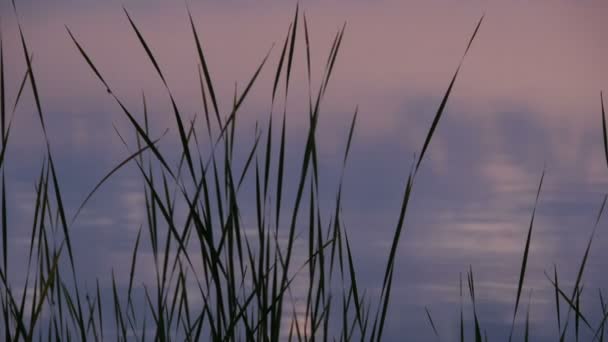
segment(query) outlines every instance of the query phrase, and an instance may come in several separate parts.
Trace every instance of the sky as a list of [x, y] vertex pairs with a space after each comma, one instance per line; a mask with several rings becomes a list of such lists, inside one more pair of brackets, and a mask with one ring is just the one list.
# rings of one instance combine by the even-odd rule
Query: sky
[[[433, 313], [443, 340], [456, 341], [459, 275], [474, 267], [481, 318], [491, 335], [503, 335], [509, 328], [527, 230], [543, 168], [547, 172], [537, 211], [524, 294], [533, 289], [531, 317], [537, 340], [556, 338], [551, 286], [542, 273], [557, 265], [565, 284], [572, 283], [604, 194], [608, 189], [608, 169], [603, 152], [600, 91], [608, 91], [608, 4], [604, 1], [300, 1], [310, 26], [313, 89], [319, 86], [322, 69], [334, 35], [346, 23], [345, 36], [323, 105], [318, 134], [321, 169], [328, 179], [325, 197], [331, 202], [353, 111], [358, 108], [358, 120], [345, 179], [344, 212], [357, 262], [371, 292], [381, 284], [381, 266], [390, 244], [406, 177], [478, 20], [484, 15], [483, 23], [463, 63], [445, 111], [422, 164], [406, 223], [407, 229], [399, 249], [391, 315], [387, 324], [387, 340], [398, 340], [404, 328], [416, 340], [434, 340], [424, 312], [426, 306]], [[235, 84], [240, 91], [270, 48], [269, 65], [275, 66], [296, 5], [290, 1], [103, 1], [17, 1], [18, 16], [33, 59], [34, 70], [68, 206], [71, 213], [101, 177], [128, 154], [112, 128], [124, 131], [130, 126], [70, 41], [66, 26], [73, 32], [119, 97], [131, 108], [141, 108], [141, 92], [146, 93], [153, 131], [159, 134], [170, 128], [165, 148], [170, 150], [178, 140], [168, 98], [162, 84], [131, 29], [121, 6], [127, 9], [153, 49], [181, 110], [191, 117], [201, 109], [196, 50], [190, 31], [186, 3], [190, 8], [204, 44], [222, 109], [231, 105]], [[73, 229], [84, 257], [78, 263], [93, 278], [107, 276], [113, 265], [121, 275], [120, 265], [129, 256], [139, 225], [144, 222], [143, 190], [134, 168], [120, 173], [94, 197]], [[26, 246], [36, 179], [42, 161], [44, 141], [29, 89], [16, 113], [6, 167], [15, 229], [11, 233], [15, 246]], [[302, 38], [296, 45], [293, 85], [288, 96], [287, 128], [290, 138], [288, 160], [297, 161], [308, 124], [305, 46]], [[0, 0], [0, 26], [4, 45], [9, 99], [13, 99], [26, 69], [15, 15], [9, 0]], [[274, 69], [264, 69], [243, 106], [239, 135], [248, 143], [253, 141], [255, 123], [268, 117]], [[600, 224], [585, 275], [586, 299], [591, 307], [597, 303], [597, 288], [605, 289], [608, 279], [601, 271], [606, 268], [608, 235], [605, 219]], [[297, 163], [287, 171], [288, 178], [297, 171]]]

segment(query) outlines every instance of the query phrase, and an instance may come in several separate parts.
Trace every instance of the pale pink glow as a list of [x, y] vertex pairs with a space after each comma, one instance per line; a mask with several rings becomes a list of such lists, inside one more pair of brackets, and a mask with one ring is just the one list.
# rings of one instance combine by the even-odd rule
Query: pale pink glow
[[[421, 109], [411, 106], [422, 99], [438, 105], [477, 21], [485, 11], [486, 16], [477, 39], [465, 61], [448, 107], [448, 112], [459, 112], [452, 120], [475, 120], [485, 131], [489, 147], [501, 144], [497, 137], [500, 129], [492, 120], [492, 114], [509, 107], [521, 108], [530, 112], [529, 121], [542, 123], [556, 147], [570, 162], [578, 156], [577, 142], [587, 133], [598, 128], [599, 90], [608, 90], [608, 47], [602, 33], [608, 31], [608, 5], [602, 1], [574, 2], [422, 1], [303, 3], [311, 29], [313, 63], [313, 87], [317, 87], [332, 38], [343, 22], [347, 22], [346, 34], [324, 107], [329, 127], [341, 127], [350, 117], [356, 105], [360, 108], [359, 136], [363, 139], [376, 139], [402, 133], [406, 144], [421, 144], [427, 122], [403, 126], [404, 119]], [[119, 5], [113, 3], [104, 5], [21, 10], [22, 21], [30, 47], [35, 55], [34, 64], [46, 112], [82, 115], [104, 112], [119, 118], [120, 113], [73, 46], [64, 27], [68, 25], [82, 43], [114, 90], [131, 108], [140, 110], [142, 89], [147, 93], [151, 109], [157, 113], [170, 113], [168, 97]], [[243, 118], [261, 119], [268, 110], [274, 69], [295, 5], [271, 1], [247, 6], [225, 5], [198, 2], [190, 4], [224, 109], [229, 106], [236, 80], [241, 90], [271, 45], [275, 43], [269, 63], [245, 107], [250, 113]], [[197, 60], [185, 6], [139, 6], [126, 4], [153, 49], [183, 111], [189, 115], [202, 110], [196, 70]], [[307, 96], [303, 33], [301, 29], [290, 101], [293, 114], [288, 121], [292, 127], [305, 128]], [[3, 24], [8, 63], [8, 77], [14, 84], [24, 69], [14, 18], [10, 17]], [[173, 127], [172, 114], [158, 114], [159, 127]], [[439, 135], [434, 142], [434, 158], [441, 164], [441, 139]], [[339, 143], [328, 133], [327, 148]], [[435, 108], [429, 107], [426, 114], [429, 123]]]

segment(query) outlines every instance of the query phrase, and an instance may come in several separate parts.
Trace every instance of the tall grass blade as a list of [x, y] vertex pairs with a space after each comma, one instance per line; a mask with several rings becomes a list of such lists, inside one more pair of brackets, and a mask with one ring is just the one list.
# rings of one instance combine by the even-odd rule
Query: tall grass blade
[[468, 52], [471, 45], [474, 39], [477, 34], [484, 17], [483, 15], [478, 22], [473, 34], [468, 42], [467, 47], [464, 53], [460, 63], [454, 74], [446, 92], [443, 98], [432, 122], [431, 127], [425, 139], [418, 161], [416, 165], [416, 171], [418, 170], [423, 159], [426, 151], [429, 145], [440, 119], [443, 113], [449, 97], [456, 79], [465, 57]]
[[286, 113], [287, 107], [290, 78], [292, 70], [294, 55], [295, 43], [297, 36], [297, 30], [299, 15], [299, 3], [297, 3], [295, 12], [292, 29], [290, 36], [290, 43], [286, 71], [284, 107], [282, 122], [280, 143], [278, 171], [277, 179], [276, 210], [275, 224], [278, 230], [281, 208], [283, 184], [284, 168], [284, 164], [286, 132]]
[[600, 92], [601, 106], [602, 121], [603, 137], [604, 149], [605, 155], [605, 159], [608, 165], [608, 135], [606, 125], [606, 118], [604, 104], [603, 98], [603, 94], [604, 93]]
[[[580, 331], [579, 326], [580, 328], [580, 321], [579, 316], [576, 316], [575, 319], [575, 337], [577, 342], [579, 341], [579, 337]], [[575, 300], [576, 309], [580, 311], [580, 298], [582, 291], [582, 287], [576, 291], [576, 302]]]
[[558, 327], [558, 332], [562, 331], [561, 330], [561, 313], [560, 306], [559, 293], [558, 289], [559, 287], [557, 271], [556, 265], [554, 263], [554, 273], [555, 293], [556, 311]]
[[273, 86], [272, 90], [271, 105], [274, 104], [276, 93], [278, 86], [283, 67], [284, 61], [286, 55], [287, 49], [289, 42], [291, 36], [292, 38], [291, 28], [292, 30], [292, 22], [289, 26], [286, 38], [285, 38], [281, 52], [274, 78]]
[[285, 99], [287, 99], [289, 87], [289, 85], [294, 55], [295, 45], [297, 30], [299, 15], [299, 3], [297, 3], [295, 12], [294, 17], [294, 23], [292, 28], [288, 58], [286, 73], [285, 92]]
[[158, 63], [154, 57], [152, 52], [150, 48], [143, 37], [141, 33], [133, 21], [131, 17], [125, 7], [123, 7], [123, 10], [126, 15], [129, 22], [136, 34], [138, 39], [144, 48], [147, 54], [158, 74], [163, 82], [166, 87], [167, 85], [166, 80], [160, 68]]
[[482, 342], [481, 328], [480, 325], [477, 312], [476, 301], [475, 291], [474, 284], [474, 279], [472, 267], [471, 265], [469, 271], [467, 275], [468, 281], [469, 291], [473, 308], [475, 338], [475, 342]]
[[2, 170], [2, 185], [1, 212], [2, 234], [2, 262], [3, 266], [2, 271], [6, 276], [8, 273], [8, 226], [7, 219], [8, 215], [6, 203], [6, 189], [5, 174]]
[[462, 277], [462, 273], [460, 273], [459, 276], [459, 284], [460, 304], [460, 326], [459, 324], [460, 330], [460, 342], [464, 342], [464, 324], [463, 303], [463, 294]]
[[5, 86], [4, 61], [4, 50], [3, 43], [2, 30], [0, 27], [0, 121], [1, 137], [3, 138], [5, 133], [6, 119], [6, 107]]
[[524, 281], [528, 258], [531, 239], [535, 216], [536, 211], [544, 178], [545, 174], [545, 170], [543, 170], [541, 178], [537, 192], [535, 202], [527, 235], [522, 262], [519, 279], [514, 311], [512, 321], [511, 329], [509, 337], [510, 342], [514, 331], [515, 321], [519, 304]]
[[35, 325], [40, 315], [49, 290], [53, 284], [55, 276], [58, 271], [59, 259], [63, 247], [63, 243], [59, 248], [54, 257], [52, 266], [47, 277], [47, 281], [41, 284], [42, 292], [41, 290], [40, 297], [37, 303], [34, 303], [35, 307], [33, 314], [30, 319], [29, 330], [26, 337], [26, 341], [31, 341], [33, 337]]
[[531, 304], [532, 292], [530, 294], [527, 308], [526, 313], [525, 327], [524, 334], [524, 341], [527, 342], [529, 341], [529, 332], [530, 312], [530, 308]]
[[202, 45], [199, 38], [192, 16], [190, 11], [188, 8], [188, 13], [192, 31], [194, 36], [198, 55], [200, 64], [201, 64], [205, 78], [206, 83], [214, 110], [219, 127], [222, 127], [222, 123], [221, 119], [219, 115], [219, 111], [215, 93], [212, 83], [209, 69], [203, 51]]
[[[594, 227], [590, 237], [582, 260], [578, 270], [577, 276], [573, 290], [569, 302], [577, 304], [578, 297], [581, 297], [578, 293], [583, 274], [590, 250], [591, 246], [593, 240], [600, 220], [606, 205], [608, 199], [608, 195], [605, 195], [603, 199], [602, 204], [599, 211], [595, 221]], [[576, 331], [578, 331], [578, 327], [579, 315], [575, 316], [576, 322]], [[574, 308], [578, 311], [578, 305]], [[570, 307], [568, 313], [568, 315], [570, 311]]]
[[38, 114], [41, 125], [46, 138], [46, 127], [43, 116], [42, 111], [41, 103], [36, 82], [33, 71], [31, 59], [29, 58], [30, 54], [26, 43], [20, 23], [18, 23], [20, 37], [26, 63], [29, 73], [30, 85], [31, 85]]
[[305, 11], [303, 14], [304, 27], [305, 37], [306, 51], [307, 73], [308, 84], [309, 94], [309, 102], [312, 107], [311, 90], [312, 89], [311, 82], [311, 61], [310, 44], [309, 33], [307, 19]]
[[[599, 294], [600, 304], [602, 312], [602, 315], [605, 315], [608, 311], [607, 306], [605, 302], [603, 297], [602, 290], [600, 289], [598, 290]], [[599, 341], [602, 342], [603, 342], [605, 333], [604, 334], [605, 328], [605, 324], [601, 323], [600, 326], [599, 331], [600, 329]]]

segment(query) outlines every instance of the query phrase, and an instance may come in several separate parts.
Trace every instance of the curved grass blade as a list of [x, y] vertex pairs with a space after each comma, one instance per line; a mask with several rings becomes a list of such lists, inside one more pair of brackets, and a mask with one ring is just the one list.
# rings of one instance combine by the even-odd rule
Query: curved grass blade
[[[135, 158], [139, 156], [149, 148], [149, 146], [145, 146], [140, 149], [134, 153], [129, 156], [107, 173], [95, 186], [84, 199], [81, 204], [78, 208], [71, 221], [71, 224], [73, 224], [83, 208], [98, 189], [115, 173], [128, 163]], [[161, 139], [159, 138], [151, 142], [155, 144]]]
[[449, 97], [456, 79], [465, 57], [468, 52], [471, 45], [478, 31], [483, 20], [485, 15], [482, 15], [468, 43], [460, 63], [454, 74], [446, 92], [443, 98], [432, 122], [431, 127], [426, 137], [420, 154], [419, 159], [416, 165], [416, 171], [418, 170], [423, 159], [426, 151], [429, 145], [440, 119], [443, 113]]

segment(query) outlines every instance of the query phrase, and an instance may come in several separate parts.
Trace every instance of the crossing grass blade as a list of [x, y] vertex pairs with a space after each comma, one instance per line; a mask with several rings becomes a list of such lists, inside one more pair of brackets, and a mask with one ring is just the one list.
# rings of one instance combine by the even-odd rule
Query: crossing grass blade
[[108, 84], [101, 75], [88, 55], [84, 50], [81, 45], [76, 39], [68, 27], [66, 25], [66, 29], [71, 39], [76, 46], [82, 56], [98, 78], [106, 88], [107, 91], [115, 100], [136, 130], [140, 137], [145, 141], [147, 145], [161, 163], [165, 169], [174, 179], [176, 178], [165, 159], [149, 137], [147, 132], [135, 119], [131, 113], [112, 91]]
[[[12, 108], [12, 112], [13, 118], [19, 103], [25, 87], [29, 78], [29, 73], [30, 71], [26, 66], [26, 70], [23, 77], [22, 78], [19, 89]], [[30, 64], [33, 60], [33, 55], [31, 55], [30, 58]]]
[[285, 90], [285, 99], [287, 99], [290, 81], [291, 72], [294, 58], [294, 54], [296, 37], [298, 24], [299, 14], [299, 3], [297, 3], [295, 12], [294, 17], [292, 30], [291, 34], [289, 51], [288, 58], [286, 73]]
[[30, 83], [34, 97], [35, 103], [39, 118], [45, 137], [46, 137], [46, 127], [43, 116], [41, 103], [35, 78], [30, 57], [30, 55], [23, 33], [20, 22], [18, 23], [19, 33], [23, 50], [24, 56], [26, 63], [28, 71]]
[[354, 266], [350, 244], [348, 238], [348, 234], [345, 232], [344, 236], [346, 244], [346, 248], [347, 252], [350, 278], [350, 286], [352, 289], [353, 297], [353, 301], [355, 306], [356, 320], [362, 333], [363, 333], [362, 308], [360, 301], [359, 292], [357, 286], [356, 272]]
[[473, 308], [474, 324], [475, 338], [475, 342], [482, 342], [481, 327], [479, 321], [477, 312], [477, 308], [475, 292], [474, 277], [473, 273], [472, 266], [470, 266], [467, 276], [468, 280], [468, 284], [470, 296]]
[[[563, 300], [565, 300], [568, 305], [570, 310], [574, 311], [575, 315], [592, 331], [594, 330], [585, 315], [579, 310], [577, 305], [576, 305], [575, 301], [571, 300], [569, 296], [565, 294], [561, 288], [557, 287], [557, 284], [554, 283], [552, 278], [545, 272], [545, 276], [549, 281], [554, 288], [556, 288], [559, 294]], [[564, 337], [567, 326], [568, 321], [567, 320], [562, 331], [562, 335]]]
[[63, 243], [55, 255], [54, 255], [52, 268], [51, 268], [47, 277], [47, 281], [41, 284], [42, 291], [39, 298], [37, 303], [34, 303], [35, 307], [33, 314], [30, 319], [29, 330], [25, 338], [26, 341], [31, 341], [35, 332], [34, 328], [43, 308], [43, 304], [45, 303], [49, 290], [53, 284], [56, 275], [58, 271], [59, 260], [63, 246]]
[[[582, 279], [585, 267], [593, 240], [599, 223], [606, 205], [608, 199], [608, 195], [604, 195], [604, 197], [595, 221], [594, 227], [590, 236], [587, 246], [577, 273], [577, 277], [575, 283], [572, 294], [570, 296], [568, 303], [573, 303], [577, 304], [577, 300], [581, 293], [578, 293]], [[584, 316], [578, 314], [578, 306], [574, 307], [571, 305], [569, 308], [567, 315], [569, 316], [570, 310], [574, 308], [577, 313], [575, 317], [576, 321], [576, 329], [578, 332], [579, 318]], [[556, 280], [555, 285], [556, 290], [558, 288]], [[563, 336], [565, 333], [565, 326], [562, 334]]]
[[579, 267], [571, 299], [574, 299], [575, 294], [576, 290], [579, 286], [582, 280], [583, 275], [588, 258], [592, 243], [595, 236], [596, 231], [604, 210], [608, 199], [608, 195], [604, 195], [604, 197], [599, 211], [597, 215], [596, 220], [585, 251], [583, 258]]
[[554, 265], [554, 273], [555, 293], [556, 313], [557, 317], [558, 331], [559, 333], [561, 330], [561, 313], [560, 309], [559, 290], [558, 292], [559, 285], [558, 281], [557, 268], [555, 264]]
[[134, 248], [131, 260], [131, 263], [129, 275], [129, 283], [127, 293], [127, 307], [130, 307], [132, 304], [132, 295], [133, 283], [137, 258], [137, 254], [139, 246], [142, 228], [141, 225], [138, 231]]
[[295, 11], [291, 33], [289, 38], [290, 42], [286, 71], [285, 86], [284, 107], [282, 121], [280, 143], [277, 177], [277, 183], [275, 225], [278, 229], [280, 217], [283, 189], [283, 181], [285, 157], [286, 133], [286, 116], [290, 79], [293, 63], [295, 46], [295, 42], [297, 37], [297, 29], [299, 17], [299, 4], [298, 4]]
[[282, 72], [287, 49], [290, 39], [293, 35], [292, 30], [293, 23], [291, 23], [288, 28], [286, 37], [284, 41], [276, 71], [275, 73], [273, 85], [272, 89], [271, 108], [274, 103], [276, 94], [280, 78]]
[[194, 182], [196, 182], [196, 177], [194, 172], [193, 163], [189, 148], [187, 136], [181, 116], [176, 103], [165, 78], [157, 61], [142, 34], [132, 19], [127, 10], [123, 7], [125, 13], [132, 28], [136, 34], [138, 39], [162, 81], [169, 95], [172, 107], [176, 121], [184, 155], [185, 156]]

